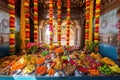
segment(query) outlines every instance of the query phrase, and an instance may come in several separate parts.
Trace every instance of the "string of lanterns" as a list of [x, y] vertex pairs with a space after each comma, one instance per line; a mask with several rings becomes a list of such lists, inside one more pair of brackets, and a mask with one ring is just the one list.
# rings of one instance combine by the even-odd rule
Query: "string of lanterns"
[[34, 0], [34, 42], [37, 42], [38, 40], [38, 0]]
[[25, 8], [25, 41], [28, 42], [30, 41], [30, 21], [29, 16], [30, 18], [29, 5], [29, 0], [26, 0], [24, 4]]
[[87, 45], [89, 41], [89, 31], [90, 23], [89, 25], [90, 19], [90, 0], [86, 0], [86, 18], [85, 31], [85, 45]]
[[71, 19], [70, 21], [71, 17], [70, 14], [71, 8], [70, 10], [71, 6], [71, 0], [67, 0], [67, 22], [66, 35], [66, 44], [67, 50], [69, 48], [69, 44], [70, 36], [70, 29]]
[[10, 32], [9, 39], [10, 49], [10, 53], [13, 54], [14, 54], [15, 50], [15, 0], [8, 0], [9, 11], [10, 19], [9, 17], [10, 25]]
[[58, 0], [57, 4], [58, 6], [58, 46], [62, 45], [61, 44], [61, 0]]
[[94, 34], [94, 42], [98, 42], [99, 40], [99, 25], [100, 13], [100, 6], [101, 0], [96, 0], [96, 4], [95, 17], [95, 21]]
[[49, 0], [49, 26], [50, 36], [49, 40], [50, 38], [50, 48], [52, 48], [53, 36], [53, 0]]

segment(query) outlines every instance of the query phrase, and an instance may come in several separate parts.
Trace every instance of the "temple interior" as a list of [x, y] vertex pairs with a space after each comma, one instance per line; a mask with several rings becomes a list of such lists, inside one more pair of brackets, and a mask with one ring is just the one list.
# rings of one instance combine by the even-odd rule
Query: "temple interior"
[[105, 79], [112, 80], [120, 80], [120, 34], [120, 0], [0, 0], [0, 80], [47, 80], [45, 79], [52, 80], [74, 80], [72, 79], [81, 80], [101, 80]]

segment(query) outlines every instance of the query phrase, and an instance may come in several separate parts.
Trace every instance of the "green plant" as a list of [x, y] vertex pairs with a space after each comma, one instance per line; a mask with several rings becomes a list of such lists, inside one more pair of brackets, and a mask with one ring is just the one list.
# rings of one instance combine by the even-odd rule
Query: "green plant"
[[86, 47], [86, 48], [88, 52], [88, 53], [95, 52], [97, 51], [94, 49], [98, 48], [99, 42], [95, 42], [93, 41], [89, 43], [88, 43]]

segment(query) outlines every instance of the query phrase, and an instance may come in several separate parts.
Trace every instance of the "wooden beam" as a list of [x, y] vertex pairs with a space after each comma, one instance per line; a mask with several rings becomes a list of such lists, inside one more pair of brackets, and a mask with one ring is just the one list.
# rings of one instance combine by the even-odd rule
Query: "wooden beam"
[[101, 8], [101, 15], [105, 14], [116, 8], [120, 8], [120, 0], [114, 0], [110, 2], [106, 2], [109, 4], [105, 5], [102, 5]]
[[1, 1], [0, 2], [0, 9], [3, 10], [8, 11], [8, 5]]

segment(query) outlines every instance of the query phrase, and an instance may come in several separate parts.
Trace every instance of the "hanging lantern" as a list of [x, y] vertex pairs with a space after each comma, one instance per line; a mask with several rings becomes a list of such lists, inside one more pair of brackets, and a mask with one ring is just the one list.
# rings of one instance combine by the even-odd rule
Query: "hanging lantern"
[[9, 11], [8, 11], [10, 16], [9, 20], [10, 24], [10, 30], [9, 41], [10, 49], [10, 53], [13, 54], [15, 53], [15, 0], [8, 0], [8, 3]]
[[24, 4], [25, 8], [25, 39], [26, 43], [30, 41], [30, 21], [29, 16], [30, 18], [29, 5], [29, 0], [26, 0]]
[[38, 0], [34, 0], [34, 42], [38, 42]]
[[71, 13], [70, 15], [71, 8], [70, 10], [71, 5], [71, 1], [69, 0], [67, 0], [67, 22], [66, 35], [66, 46], [68, 50], [69, 48], [70, 43], [69, 45], [70, 35], [70, 27], [71, 21], [70, 23], [71, 18], [70, 20], [71, 16], [70, 17]]

